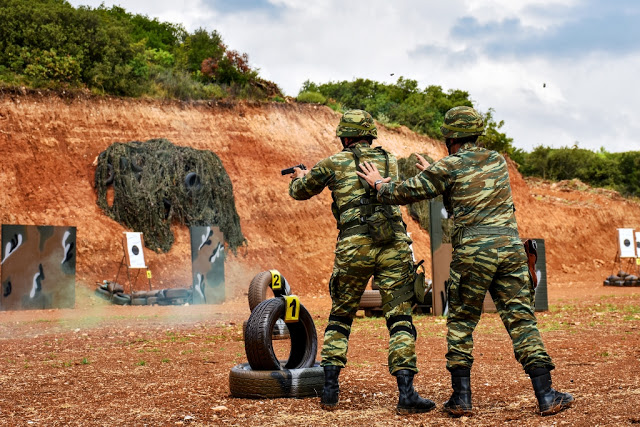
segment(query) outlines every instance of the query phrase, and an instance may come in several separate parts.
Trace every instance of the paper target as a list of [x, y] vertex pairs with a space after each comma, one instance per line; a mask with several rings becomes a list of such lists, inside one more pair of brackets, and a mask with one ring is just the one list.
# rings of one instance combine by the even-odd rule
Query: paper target
[[619, 246], [620, 258], [636, 258], [636, 246], [634, 236], [634, 230], [627, 228], [618, 228], [618, 240]]
[[125, 236], [126, 244], [126, 255], [127, 263], [130, 268], [147, 268], [145, 263], [143, 251], [143, 246], [142, 233], [136, 232], [124, 232]]

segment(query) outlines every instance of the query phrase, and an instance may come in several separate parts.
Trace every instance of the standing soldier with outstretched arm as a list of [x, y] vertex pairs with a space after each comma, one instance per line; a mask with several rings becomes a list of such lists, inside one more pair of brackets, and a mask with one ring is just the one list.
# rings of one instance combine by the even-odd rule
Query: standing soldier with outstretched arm
[[332, 306], [323, 342], [321, 364], [324, 368], [325, 380], [321, 401], [322, 408], [331, 409], [337, 406], [339, 389], [338, 379], [340, 371], [346, 364], [349, 337], [352, 323], [359, 306], [360, 299], [371, 276], [379, 287], [384, 304], [383, 309], [389, 331], [388, 365], [390, 373], [396, 377], [399, 391], [397, 410], [401, 414], [427, 412], [435, 407], [435, 403], [420, 397], [413, 387], [413, 377], [417, 373], [415, 347], [416, 330], [412, 322], [412, 306], [408, 299], [406, 289], [413, 289], [411, 242], [406, 232], [399, 207], [383, 205], [375, 200], [375, 194], [367, 183], [356, 175], [357, 165], [363, 161], [378, 165], [386, 176], [397, 177], [396, 159], [380, 147], [372, 148], [371, 143], [377, 136], [377, 129], [370, 114], [362, 110], [351, 110], [344, 113], [335, 133], [341, 140], [344, 150], [318, 162], [311, 170], [295, 169], [289, 189], [290, 195], [297, 200], [305, 200], [317, 195], [326, 187], [330, 189], [333, 199], [332, 210], [340, 230], [336, 247], [333, 271], [329, 284]]
[[377, 201], [391, 204], [406, 204], [443, 195], [446, 209], [454, 219], [452, 238], [453, 254], [448, 285], [449, 311], [447, 321], [447, 369], [451, 372], [453, 393], [444, 406], [451, 415], [470, 415], [472, 407], [470, 382], [473, 342], [472, 334], [480, 318], [485, 294], [489, 291], [504, 324], [512, 340], [515, 356], [531, 379], [541, 414], [546, 415], [558, 412], [570, 406], [574, 399], [570, 394], [558, 392], [552, 388], [550, 372], [554, 367], [541, 339], [533, 309], [534, 290], [529, 275], [525, 250], [519, 238], [506, 161], [499, 153], [476, 146], [476, 139], [484, 132], [483, 118], [471, 107], [459, 106], [447, 111], [441, 130], [450, 155], [431, 165], [418, 154], [420, 174], [403, 182], [394, 182], [380, 175], [376, 164], [364, 163], [358, 174], [377, 190]]

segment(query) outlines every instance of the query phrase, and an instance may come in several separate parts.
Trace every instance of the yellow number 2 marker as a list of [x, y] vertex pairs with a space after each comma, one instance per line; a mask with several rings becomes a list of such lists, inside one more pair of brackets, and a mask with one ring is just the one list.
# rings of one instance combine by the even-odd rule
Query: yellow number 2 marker
[[273, 291], [278, 291], [282, 289], [282, 281], [283, 283], [282, 277], [278, 270], [270, 270], [272, 280], [271, 281], [271, 287]]

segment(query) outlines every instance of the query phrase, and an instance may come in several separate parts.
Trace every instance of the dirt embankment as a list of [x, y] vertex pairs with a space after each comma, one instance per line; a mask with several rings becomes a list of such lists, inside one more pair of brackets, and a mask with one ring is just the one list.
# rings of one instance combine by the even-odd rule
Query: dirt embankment
[[[0, 94], [0, 179], [4, 190], [0, 194], [0, 222], [4, 224], [72, 225], [77, 227], [77, 281], [92, 288], [94, 282], [114, 278], [122, 255], [120, 239], [122, 227], [104, 215], [96, 205], [96, 196], [93, 186], [94, 158], [113, 142], [167, 138], [175, 144], [213, 151], [220, 157], [233, 183], [236, 205], [249, 246], [227, 259], [227, 293], [235, 295], [244, 291], [252, 277], [261, 270], [277, 268], [288, 278], [297, 294], [324, 294], [331, 267], [337, 230], [329, 209], [330, 199], [328, 191], [309, 201], [297, 202], [288, 197], [288, 178], [280, 176], [280, 169], [302, 162], [308, 166], [341, 149], [334, 130], [340, 115], [325, 107], [293, 104], [239, 105], [193, 105], [176, 102], [92, 98], [78, 99], [32, 94], [24, 96]], [[601, 279], [611, 272], [616, 251], [615, 227], [640, 227], [640, 205], [607, 192], [580, 191], [538, 182], [527, 183], [511, 164], [511, 177], [521, 235], [546, 239], [550, 297], [576, 292], [570, 286], [584, 287], [587, 281], [592, 292], [602, 288]], [[176, 240], [171, 251], [165, 255], [146, 251], [148, 264], [153, 273], [154, 287], [177, 287], [190, 285], [191, 273], [188, 230], [184, 226], [174, 225]], [[378, 142], [401, 158], [419, 150], [437, 159], [447, 154], [443, 144], [415, 134], [405, 128], [390, 129], [380, 126]], [[404, 212], [417, 256], [429, 260], [429, 237]]]

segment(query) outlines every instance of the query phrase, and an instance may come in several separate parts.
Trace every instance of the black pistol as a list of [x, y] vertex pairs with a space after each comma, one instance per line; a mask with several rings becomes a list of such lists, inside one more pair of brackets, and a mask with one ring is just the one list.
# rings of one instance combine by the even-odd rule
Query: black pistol
[[295, 166], [281, 170], [281, 175], [288, 175], [294, 173], [294, 169], [296, 168], [300, 168], [301, 170], [305, 170], [307, 169], [305, 165], [304, 164], [300, 164]]

